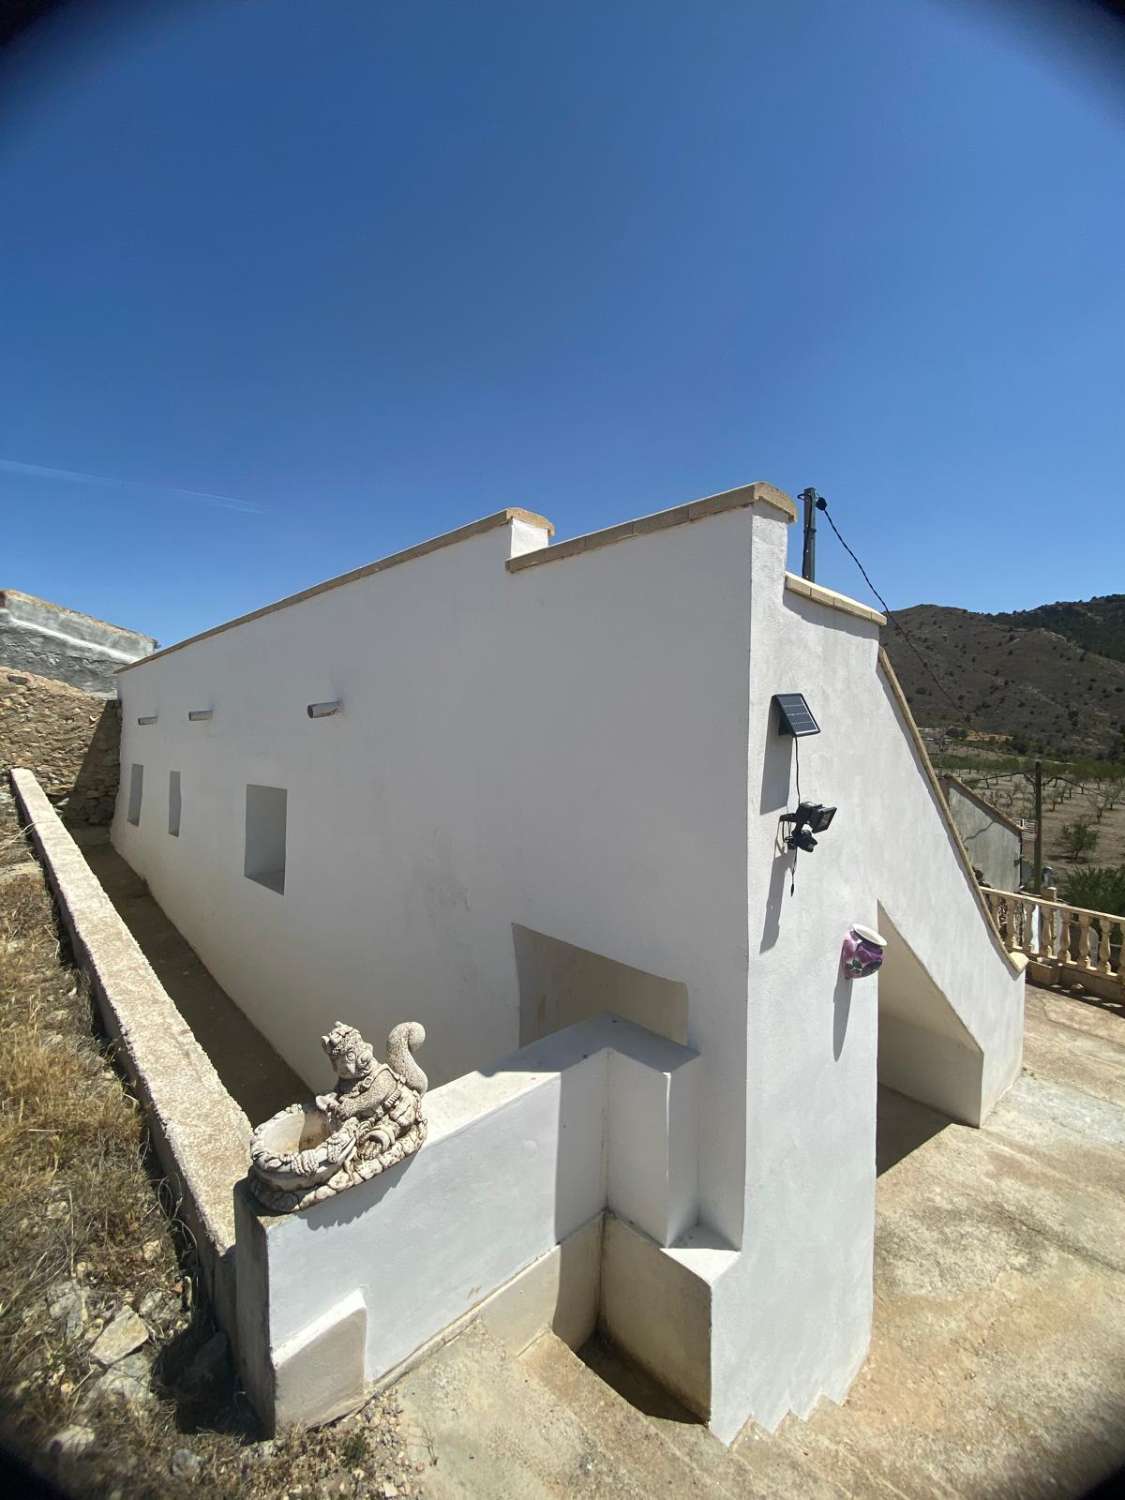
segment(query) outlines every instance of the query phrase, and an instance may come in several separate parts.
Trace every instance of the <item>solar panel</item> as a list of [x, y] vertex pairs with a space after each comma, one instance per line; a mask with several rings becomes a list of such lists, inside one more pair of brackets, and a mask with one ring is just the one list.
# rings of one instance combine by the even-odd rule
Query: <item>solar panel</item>
[[802, 737], [820, 733], [820, 728], [803, 695], [798, 693], [775, 694], [775, 699], [779, 712], [779, 733]]

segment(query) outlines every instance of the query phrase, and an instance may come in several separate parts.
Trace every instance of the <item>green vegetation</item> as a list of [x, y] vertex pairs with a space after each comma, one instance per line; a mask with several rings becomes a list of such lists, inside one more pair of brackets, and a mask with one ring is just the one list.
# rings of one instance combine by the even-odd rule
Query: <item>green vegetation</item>
[[1068, 857], [1073, 860], [1080, 860], [1093, 851], [1098, 841], [1098, 833], [1088, 821], [1078, 818], [1073, 823], [1064, 824], [1061, 831], [1064, 847]]
[[1073, 871], [1067, 876], [1061, 892], [1062, 899], [1074, 906], [1090, 910], [1106, 912], [1112, 915], [1125, 914], [1125, 867], [1093, 867], [1079, 871]]
[[1119, 661], [1125, 661], [1125, 594], [1098, 597], [1082, 602], [1057, 602], [1026, 611], [990, 616], [993, 621], [1021, 629], [1045, 629], [1065, 637], [1083, 649]]

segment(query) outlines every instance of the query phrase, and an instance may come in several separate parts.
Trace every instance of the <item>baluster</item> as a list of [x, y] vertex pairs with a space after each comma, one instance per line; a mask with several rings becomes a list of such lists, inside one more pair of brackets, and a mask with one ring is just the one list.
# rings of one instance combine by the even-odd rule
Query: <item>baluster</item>
[[1053, 956], [1053, 945], [1052, 916], [1051, 911], [1040, 902], [1036, 902], [1035, 906], [1037, 914], [1038, 928], [1038, 940], [1037, 949], [1039, 956], [1049, 958]]
[[1110, 936], [1113, 924], [1104, 916], [1099, 918], [1099, 926], [1100, 930], [1098, 944], [1097, 962], [1096, 966], [1099, 973], [1111, 975], [1112, 971], [1111, 962], [1111, 947]]
[[1026, 900], [1022, 900], [1018, 903], [1021, 928], [1021, 936], [1020, 949], [1030, 956], [1037, 952], [1041, 935], [1038, 925], [1038, 921], [1034, 904]]
[[[1074, 956], [1081, 967], [1085, 969], [1093, 969], [1093, 965], [1090, 957], [1090, 914], [1086, 911], [1078, 911], [1077, 916], [1078, 933], [1077, 952]], [[1070, 925], [1069, 920], [1070, 914], [1068, 911], [1068, 934]]]

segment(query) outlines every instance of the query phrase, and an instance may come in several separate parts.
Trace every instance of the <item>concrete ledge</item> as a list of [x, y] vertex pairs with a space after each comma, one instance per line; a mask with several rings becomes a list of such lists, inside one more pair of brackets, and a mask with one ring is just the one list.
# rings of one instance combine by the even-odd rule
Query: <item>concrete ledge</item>
[[592, 533], [586, 534], [509, 559], [506, 565], [509, 572], [516, 572], [579, 555], [624, 541], [735, 510], [759, 504], [776, 511], [788, 522], [796, 520], [796, 508], [792, 500], [782, 491], [764, 482], [757, 482]]
[[158, 1158], [179, 1194], [181, 1211], [196, 1240], [201, 1266], [218, 1320], [233, 1338], [235, 1329], [234, 1228], [233, 1187], [247, 1169], [251, 1129], [247, 1118], [227, 1093], [210, 1061], [158, 979], [30, 771], [15, 768], [10, 778], [22, 819], [28, 823], [80, 967], [87, 974], [106, 1029], [117, 1044], [117, 1054], [146, 1111], [146, 1117]]
[[555, 528], [549, 520], [532, 512], [514, 507], [510, 507], [486, 517], [316, 585], [185, 639], [120, 669], [117, 675], [137, 669], [187, 647], [321, 594], [384, 571], [505, 525], [520, 523], [553, 535]]
[[887, 623], [886, 616], [878, 611], [842, 594], [786, 571], [784, 585], [786, 590], [821, 605], [882, 626]]
[[1020, 959], [1027, 968], [1028, 976], [1037, 984], [1068, 988], [1078, 985], [1100, 998], [1121, 1002], [1125, 1000], [1125, 988], [1115, 975], [1108, 975], [1086, 967], [1078, 962], [1058, 959], [1042, 960], [1021, 953], [1014, 956]]

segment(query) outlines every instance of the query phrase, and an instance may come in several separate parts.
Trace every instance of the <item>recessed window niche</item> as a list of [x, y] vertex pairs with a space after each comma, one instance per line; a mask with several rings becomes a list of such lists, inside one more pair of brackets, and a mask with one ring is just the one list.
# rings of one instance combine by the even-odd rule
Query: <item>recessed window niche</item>
[[139, 827], [143, 794], [143, 778], [144, 768], [142, 764], [134, 763], [131, 765], [127, 819], [129, 823]]
[[168, 834], [178, 837], [180, 832], [181, 810], [182, 805], [181, 794], [181, 772], [173, 769], [169, 774], [168, 829]]
[[284, 893], [286, 857], [287, 789], [248, 783], [246, 788], [244, 873], [246, 877], [278, 893]]

